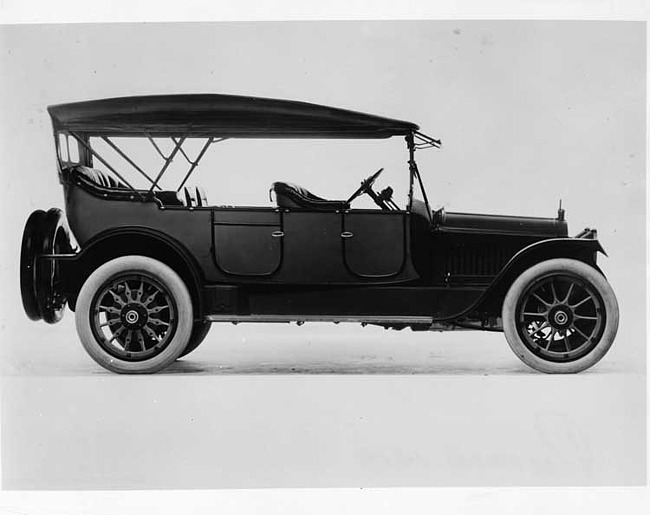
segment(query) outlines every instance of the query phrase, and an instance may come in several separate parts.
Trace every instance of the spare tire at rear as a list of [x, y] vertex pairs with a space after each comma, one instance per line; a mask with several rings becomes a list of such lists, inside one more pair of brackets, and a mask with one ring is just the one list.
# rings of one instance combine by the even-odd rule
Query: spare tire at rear
[[43, 237], [42, 234], [46, 213], [42, 210], [37, 210], [32, 212], [27, 221], [24, 230], [22, 239], [20, 265], [20, 282], [22, 301], [25, 313], [32, 320], [37, 321], [42, 319], [42, 315], [37, 298], [36, 283], [36, 263], [37, 257], [41, 250]]
[[57, 261], [53, 259], [43, 259], [44, 256], [71, 253], [70, 233], [62, 211], [56, 208], [52, 208], [46, 212], [39, 210], [33, 212], [27, 220], [23, 235], [21, 250], [20, 278], [23, 307], [28, 317], [33, 320], [42, 320], [51, 324], [61, 321], [66, 303], [63, 278]]

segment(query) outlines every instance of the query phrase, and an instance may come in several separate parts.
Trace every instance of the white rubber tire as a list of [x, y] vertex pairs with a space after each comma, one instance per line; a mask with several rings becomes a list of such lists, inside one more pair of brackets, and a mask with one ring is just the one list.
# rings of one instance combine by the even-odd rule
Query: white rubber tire
[[211, 328], [212, 323], [204, 321], [194, 322], [192, 333], [186, 347], [180, 355], [179, 358], [181, 358], [193, 352], [200, 346], [207, 336]]
[[[617, 332], [619, 321], [619, 310], [615, 295], [611, 287], [603, 275], [589, 265], [577, 260], [561, 258], [544, 261], [535, 265], [520, 275], [511, 286], [505, 298], [502, 310], [503, 327], [507, 342], [517, 357], [526, 364], [537, 371], [548, 373], [576, 373], [591, 367], [601, 360], [611, 347]], [[586, 355], [574, 361], [566, 362], [556, 362], [545, 360], [532, 352], [523, 342], [518, 332], [516, 324], [516, 307], [521, 296], [537, 278], [555, 272], [561, 274], [567, 272], [578, 276], [593, 287], [602, 298], [606, 317], [605, 326], [600, 339], [594, 348]]]
[[[192, 333], [193, 323], [193, 314], [191, 297], [185, 284], [175, 271], [168, 266], [152, 258], [141, 256], [124, 256], [112, 260], [102, 265], [90, 275], [81, 288], [77, 301], [75, 316], [77, 332], [83, 346], [92, 359], [104, 368], [115, 373], [132, 374], [146, 374], [160, 371], [176, 360], [185, 349]], [[143, 272], [154, 277], [167, 288], [176, 305], [178, 322], [175, 332], [171, 340], [163, 350], [149, 359], [141, 361], [126, 361], [109, 354], [96, 340], [91, 327], [91, 303], [97, 291], [113, 277], [126, 273], [136, 273]]]

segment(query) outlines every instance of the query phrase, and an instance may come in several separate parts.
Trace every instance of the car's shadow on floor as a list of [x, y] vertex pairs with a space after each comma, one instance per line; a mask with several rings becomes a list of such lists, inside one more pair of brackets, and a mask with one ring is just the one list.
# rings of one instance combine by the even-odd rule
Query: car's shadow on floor
[[[484, 359], [463, 359], [468, 356], [453, 358], [439, 354], [418, 357], [375, 354], [369, 355], [360, 354], [353, 356], [314, 357], [310, 356], [266, 356], [258, 362], [248, 356], [230, 356], [226, 359], [215, 359], [211, 356], [204, 359], [200, 356], [188, 356], [173, 363], [156, 375], [174, 375], [178, 374], [216, 376], [259, 375], [458, 375], [481, 376], [551, 376], [532, 369], [514, 357], [504, 356], [486, 355]], [[618, 373], [621, 369], [614, 363], [603, 362], [592, 368], [584, 371], [579, 375]]]
[[248, 363], [218, 364], [189, 359], [177, 361], [156, 375], [180, 374], [203, 375], [430, 375], [538, 375], [539, 373], [524, 366], [516, 363], [499, 366], [482, 367], [478, 364], [474, 365], [452, 366], [441, 364], [385, 363], [323, 362], [269, 363], [252, 364]]

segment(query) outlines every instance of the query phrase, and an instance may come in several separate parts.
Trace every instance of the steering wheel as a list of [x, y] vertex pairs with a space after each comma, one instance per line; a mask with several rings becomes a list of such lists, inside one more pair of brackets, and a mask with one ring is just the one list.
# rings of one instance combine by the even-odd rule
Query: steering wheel
[[378, 171], [373, 174], [363, 181], [361, 182], [361, 186], [356, 190], [346, 202], [348, 205], [355, 199], [363, 194], [368, 192], [384, 169], [380, 168]]

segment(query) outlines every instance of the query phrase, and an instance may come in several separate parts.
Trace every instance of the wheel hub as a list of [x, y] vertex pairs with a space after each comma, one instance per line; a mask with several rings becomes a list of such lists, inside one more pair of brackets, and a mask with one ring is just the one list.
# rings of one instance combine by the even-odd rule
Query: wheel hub
[[573, 313], [571, 309], [567, 306], [563, 305], [554, 306], [550, 311], [548, 316], [550, 325], [554, 328], [560, 330], [570, 327], [573, 321]]
[[148, 314], [146, 308], [139, 304], [133, 303], [129, 303], [124, 306], [121, 311], [120, 316], [122, 322], [127, 329], [134, 330], [138, 330], [144, 327], [148, 321]]

